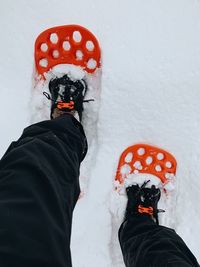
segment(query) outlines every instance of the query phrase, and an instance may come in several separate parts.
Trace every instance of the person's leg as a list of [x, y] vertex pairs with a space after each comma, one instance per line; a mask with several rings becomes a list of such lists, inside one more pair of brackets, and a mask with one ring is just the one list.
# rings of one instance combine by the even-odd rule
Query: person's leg
[[153, 186], [150, 188], [145, 188], [148, 182], [145, 182], [142, 186], [134, 185], [127, 188], [127, 193], [128, 201], [126, 211], [125, 220], [122, 224], [119, 231], [119, 239], [124, 260], [126, 267], [193, 267], [199, 267], [197, 261], [182, 239], [178, 236], [174, 230], [159, 225], [157, 216], [159, 211], [157, 208], [157, 204], [160, 198], [160, 190]]
[[16, 142], [12, 143], [8, 150], [0, 162], [0, 266], [5, 267], [17, 266], [24, 267], [51, 267], [71, 267], [70, 244], [70, 238], [72, 217], [72, 213], [80, 192], [79, 185], [79, 169], [80, 163], [84, 157], [87, 149], [87, 142], [81, 125], [70, 115], [66, 114], [56, 119], [35, 124], [25, 129], [20, 139]]
[[194, 256], [191, 252], [187, 247], [183, 240], [176, 234], [174, 230], [161, 226], [157, 225], [148, 215], [142, 215], [126, 221], [121, 225], [119, 233], [119, 238], [124, 260], [126, 266], [129, 267], [184, 267], [195, 267], [199, 266]]

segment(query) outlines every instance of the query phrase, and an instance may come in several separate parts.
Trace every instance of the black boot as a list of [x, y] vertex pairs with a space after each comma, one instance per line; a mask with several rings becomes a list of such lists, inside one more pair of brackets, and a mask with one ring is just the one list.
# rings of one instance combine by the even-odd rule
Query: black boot
[[163, 212], [163, 210], [158, 210], [157, 205], [161, 195], [161, 192], [159, 188], [157, 188], [153, 185], [152, 184], [151, 188], [146, 188], [146, 186], [149, 181], [146, 181], [141, 187], [137, 184], [126, 188], [127, 195], [128, 199], [125, 218], [127, 219], [131, 218], [135, 216], [140, 216], [147, 215], [149, 216], [159, 224], [158, 219], [158, 214], [159, 212]]
[[67, 74], [59, 78], [55, 78], [50, 81], [49, 85], [49, 89], [51, 96], [48, 93], [44, 92], [44, 94], [47, 98], [51, 100], [51, 119], [55, 117], [54, 114], [55, 109], [59, 111], [60, 114], [66, 113], [70, 113], [75, 114], [73, 113], [77, 112], [79, 117], [79, 121], [81, 121], [82, 117], [83, 106], [83, 102], [88, 102], [88, 100], [84, 100], [85, 95], [87, 91], [87, 85], [85, 81], [83, 79], [79, 80], [71, 80]]

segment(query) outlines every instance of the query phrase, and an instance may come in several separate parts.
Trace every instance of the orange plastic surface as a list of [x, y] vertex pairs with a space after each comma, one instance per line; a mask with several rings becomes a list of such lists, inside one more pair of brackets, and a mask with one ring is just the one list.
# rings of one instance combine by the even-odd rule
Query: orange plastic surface
[[175, 175], [176, 171], [177, 163], [175, 158], [168, 152], [162, 149], [152, 146], [145, 144], [137, 144], [127, 148], [122, 154], [120, 158], [115, 179], [117, 181], [122, 184], [129, 174], [133, 174], [144, 173], [151, 174], [157, 176], [163, 183], [167, 183], [171, 175]]
[[[43, 79], [45, 79], [44, 74], [46, 72], [56, 65], [61, 64], [72, 64], [83, 67], [88, 73], [93, 73], [96, 69], [100, 67], [101, 53], [100, 49], [99, 44], [96, 38], [90, 31], [83, 27], [78, 25], [68, 25], [64, 26], [60, 26], [48, 29], [41, 33], [37, 38], [35, 44], [35, 62], [37, 73], [42, 75]], [[92, 65], [87, 62], [92, 62]]]

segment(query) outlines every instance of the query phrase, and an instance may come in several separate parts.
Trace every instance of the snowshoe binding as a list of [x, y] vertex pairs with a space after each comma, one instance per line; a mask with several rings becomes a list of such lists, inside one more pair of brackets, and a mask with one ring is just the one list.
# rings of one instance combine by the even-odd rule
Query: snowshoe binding
[[143, 215], [145, 214], [151, 216], [152, 219], [158, 224], [159, 224], [158, 217], [158, 213], [160, 212], [164, 212], [164, 210], [161, 210], [157, 208], [158, 201], [160, 200], [161, 193], [160, 189], [155, 187], [155, 185], [152, 185], [150, 189], [145, 186], [147, 185], [149, 181], [145, 182], [144, 182], [142, 186], [137, 185], [139, 184], [132, 185], [126, 188], [127, 195], [128, 199], [125, 218], [128, 219], [131, 217], [136, 216]]
[[[59, 78], [58, 77], [51, 79], [49, 83], [49, 87], [50, 95], [46, 92], [42, 92], [50, 101], [51, 99], [51, 119], [55, 118], [58, 114], [62, 114], [69, 113], [73, 115], [80, 121], [82, 120], [83, 104], [85, 102], [93, 101], [92, 99], [88, 100], [84, 100], [85, 95], [87, 91], [87, 85], [84, 79], [78, 80], [72, 80], [66, 73], [65, 75]], [[78, 113], [78, 117], [76, 116]]]

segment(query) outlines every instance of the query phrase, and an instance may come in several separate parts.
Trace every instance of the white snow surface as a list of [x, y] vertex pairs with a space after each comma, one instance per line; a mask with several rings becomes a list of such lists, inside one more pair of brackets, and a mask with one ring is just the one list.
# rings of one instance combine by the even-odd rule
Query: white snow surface
[[[126, 203], [126, 197], [113, 190], [115, 174], [120, 154], [128, 146], [137, 143], [146, 143], [166, 149], [176, 157], [178, 163], [175, 194], [162, 202], [169, 210], [161, 220], [164, 225], [172, 224], [200, 262], [200, 232], [199, 228], [200, 214], [199, 208], [200, 198], [199, 190], [200, 186], [200, 107], [199, 103], [200, 95], [200, 0], [126, 0], [111, 0], [105, 1], [89, 0], [81, 1], [57, 0], [14, 1], [8, 0], [1, 3], [0, 14], [1, 35], [0, 52], [0, 76], [1, 80], [0, 95], [1, 103], [0, 108], [1, 142], [0, 155], [2, 156], [11, 141], [19, 137], [23, 129], [31, 123], [47, 118], [49, 110], [49, 104], [39, 89], [43, 84], [38, 84], [33, 90], [33, 55], [35, 39], [40, 32], [50, 27], [68, 24], [78, 24], [84, 26], [93, 32], [99, 40], [102, 50], [102, 58], [103, 70], [97, 72], [94, 77], [87, 77], [89, 85], [89, 94], [97, 101], [87, 104], [83, 121], [89, 141], [89, 153], [82, 164], [80, 179], [82, 187], [82, 193], [74, 212], [71, 247], [74, 267], [124, 267], [117, 237], [117, 231], [121, 222]], [[84, 74], [79, 70], [72, 73], [77, 77]], [[62, 73], [63, 67], [53, 71]], [[173, 208], [173, 218], [169, 217]], [[97, 89], [101, 87], [101, 92]]]

